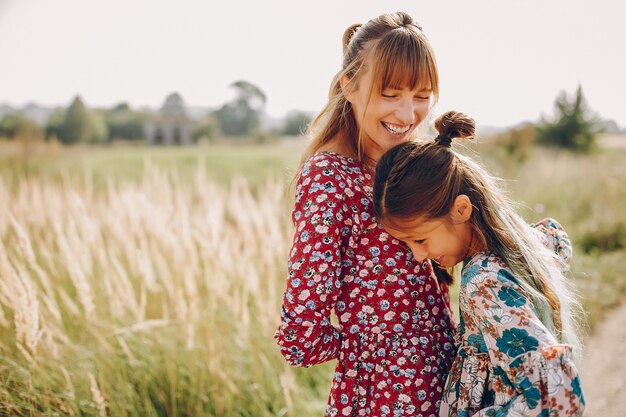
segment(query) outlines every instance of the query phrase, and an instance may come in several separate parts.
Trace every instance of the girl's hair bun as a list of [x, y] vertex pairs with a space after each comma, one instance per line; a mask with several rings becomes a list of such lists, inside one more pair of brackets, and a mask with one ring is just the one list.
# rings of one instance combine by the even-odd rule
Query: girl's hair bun
[[472, 139], [475, 134], [475, 121], [470, 117], [460, 112], [454, 111], [449, 111], [439, 116], [435, 121], [435, 128], [439, 134], [435, 140], [443, 146], [449, 147], [453, 138]]

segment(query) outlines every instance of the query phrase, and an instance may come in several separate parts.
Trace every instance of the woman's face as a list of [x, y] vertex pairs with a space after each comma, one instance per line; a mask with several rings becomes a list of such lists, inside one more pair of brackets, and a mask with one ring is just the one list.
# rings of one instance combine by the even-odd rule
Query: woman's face
[[344, 83], [349, 89], [344, 88], [344, 93], [347, 99], [351, 103], [358, 126], [362, 133], [362, 142], [363, 150], [368, 157], [376, 161], [388, 150], [396, 145], [409, 140], [416, 127], [427, 117], [430, 107], [432, 91], [421, 88], [413, 90], [406, 88], [399, 89], [385, 88], [379, 93], [376, 88], [372, 88], [373, 83], [371, 71], [367, 70], [358, 78], [358, 87], [351, 91], [349, 83]]

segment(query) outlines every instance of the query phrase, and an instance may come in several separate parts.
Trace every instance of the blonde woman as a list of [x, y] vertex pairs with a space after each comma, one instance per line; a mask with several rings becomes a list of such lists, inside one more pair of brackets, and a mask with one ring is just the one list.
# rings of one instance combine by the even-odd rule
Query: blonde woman
[[[343, 37], [343, 65], [332, 81], [328, 102], [309, 128], [310, 147], [305, 153], [295, 181], [295, 203], [292, 215], [295, 231], [288, 262], [287, 288], [284, 294], [280, 325], [275, 335], [283, 355], [290, 364], [305, 367], [332, 360], [337, 362], [325, 416], [437, 416], [445, 379], [454, 355], [454, 326], [449, 306], [447, 274], [437, 278], [430, 263], [416, 261], [406, 245], [391, 238], [381, 227], [373, 213], [372, 191], [374, 170], [381, 155], [393, 146], [413, 139], [417, 128], [427, 117], [439, 90], [437, 69], [433, 52], [421, 28], [405, 12], [381, 15], [364, 24], [349, 26]], [[339, 325], [331, 324], [331, 311], [335, 313]]]

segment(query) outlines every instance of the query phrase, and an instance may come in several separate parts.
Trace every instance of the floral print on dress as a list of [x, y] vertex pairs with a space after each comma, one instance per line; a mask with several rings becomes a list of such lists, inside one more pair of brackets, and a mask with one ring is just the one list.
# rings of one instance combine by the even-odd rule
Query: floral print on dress
[[[330, 360], [338, 360], [325, 416], [399, 416], [437, 417], [444, 383], [456, 351], [454, 342], [455, 328], [449, 306], [448, 287], [435, 278], [430, 264], [416, 262], [407, 246], [388, 235], [373, 216], [372, 190], [373, 178], [362, 164], [352, 159], [330, 152], [322, 152], [310, 157], [302, 167], [296, 189], [295, 205], [292, 216], [295, 228], [292, 247], [289, 253], [287, 287], [283, 297], [280, 325], [275, 334], [281, 352], [290, 365], [306, 367]], [[338, 326], [333, 325], [330, 318], [333, 311], [338, 319]]]
[[[582, 416], [585, 402], [577, 370], [572, 359], [572, 346], [559, 344], [538, 318], [527, 294], [518, 284], [512, 272], [501, 259], [491, 253], [479, 252], [464, 263], [460, 287], [460, 347], [445, 385], [440, 414], [447, 417], [493, 416], [538, 417]], [[571, 243], [560, 225], [554, 219], [547, 219], [532, 226], [547, 236], [546, 243], [568, 262], [571, 257]]]

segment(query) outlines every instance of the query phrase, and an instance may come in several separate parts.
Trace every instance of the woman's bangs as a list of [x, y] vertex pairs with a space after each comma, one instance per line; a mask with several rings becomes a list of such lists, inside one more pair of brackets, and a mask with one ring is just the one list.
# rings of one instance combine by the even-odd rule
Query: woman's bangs
[[393, 31], [377, 44], [373, 52], [373, 79], [381, 80], [380, 91], [388, 88], [393, 89], [403, 89], [431, 91], [436, 95], [438, 94], [438, 81], [435, 61], [431, 51], [415, 34], [404, 31]]

